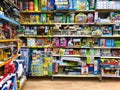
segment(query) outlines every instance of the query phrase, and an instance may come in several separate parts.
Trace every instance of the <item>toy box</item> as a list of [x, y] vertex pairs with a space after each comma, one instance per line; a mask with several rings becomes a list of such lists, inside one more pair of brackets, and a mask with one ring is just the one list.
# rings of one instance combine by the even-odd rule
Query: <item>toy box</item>
[[44, 38], [40, 38], [36, 40], [36, 45], [39, 46], [44, 46], [45, 44], [45, 39]]
[[40, 21], [40, 23], [47, 23], [47, 14], [41, 14]]
[[102, 47], [106, 47], [106, 39], [100, 39], [100, 46]]
[[[40, 9], [44, 11], [44, 10], [48, 10], [48, 0], [39, 0], [40, 3], [41, 1], [41, 5]], [[49, 1], [49, 5], [50, 7], [50, 3]]]
[[94, 60], [94, 74], [96, 75], [100, 73], [100, 60]]
[[109, 49], [101, 49], [100, 53], [101, 51], [101, 56], [111, 56], [111, 50]]
[[55, 4], [54, 0], [48, 0], [48, 10], [54, 10], [54, 4]]
[[80, 47], [81, 45], [81, 39], [77, 38], [73, 38], [73, 46], [76, 47]]
[[83, 38], [82, 40], [81, 38], [81, 47], [87, 47], [87, 38]]
[[80, 54], [81, 56], [85, 56], [86, 54], [86, 49], [81, 49]]
[[94, 43], [94, 42], [93, 38], [88, 38], [87, 45], [89, 47], [93, 47]]
[[36, 46], [36, 39], [34, 38], [27, 38], [27, 46]]
[[59, 51], [60, 56], [66, 55], [65, 54], [65, 49], [62, 49], [62, 47]]
[[54, 38], [53, 41], [53, 46], [60, 46], [60, 39], [58, 38]]
[[77, 0], [76, 9], [79, 10], [86, 10], [87, 8], [87, 0]]
[[71, 37], [68, 41], [67, 45], [68, 47], [72, 47], [73, 45], [73, 39]]
[[56, 10], [68, 10], [69, 8], [69, 1], [68, 0], [64, 0], [58, 1], [60, 0], [55, 0], [55, 4]]
[[64, 46], [63, 47], [67, 46], [67, 39], [65, 38], [60, 38], [60, 46]]
[[88, 64], [88, 73], [90, 74], [94, 74], [94, 64]]
[[83, 13], [80, 13], [76, 15], [75, 18], [75, 22], [78, 23], [86, 23], [87, 21], [87, 15]]
[[110, 26], [103, 26], [101, 27], [102, 31], [103, 34], [101, 35], [105, 36], [110, 35], [108, 36], [112, 35], [112, 27]]
[[86, 65], [87, 66], [83, 66], [82, 65], [81, 74], [88, 74], [88, 66]]
[[118, 57], [119, 55], [120, 57], [120, 50], [112, 50], [112, 56]]
[[77, 2], [77, 0], [69, 0], [69, 6], [70, 4], [69, 10], [76, 10]]

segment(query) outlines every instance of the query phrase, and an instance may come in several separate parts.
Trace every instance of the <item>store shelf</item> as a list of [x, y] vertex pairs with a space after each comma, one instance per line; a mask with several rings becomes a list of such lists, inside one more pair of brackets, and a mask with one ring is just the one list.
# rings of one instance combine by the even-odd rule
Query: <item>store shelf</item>
[[3, 15], [0, 15], [0, 19], [6, 20], [8, 22], [14, 24], [18, 26], [21, 25], [19, 23]]
[[109, 56], [107, 57], [101, 56], [101, 58], [105, 58], [110, 59], [108, 58], [113, 59], [111, 58], [116, 59], [120, 59], [120, 57]]
[[30, 13], [55, 13], [59, 12], [64, 13], [69, 13], [73, 12], [77, 13], [82, 12], [95, 12], [95, 10], [57, 10], [49, 11], [51, 10], [41, 11], [32, 11], [24, 10], [20, 12], [23, 13], [27, 13], [25, 14]]
[[0, 43], [9, 42], [14, 42], [19, 40], [15, 39], [2, 39], [1, 41], [0, 39]]
[[28, 38], [37, 37], [54, 37], [51, 35], [20, 35], [17, 37], [24, 37]]
[[69, 75], [61, 74], [57, 74], [55, 75], [51, 75], [54, 77], [100, 77], [100, 75]]
[[58, 46], [53, 46], [53, 48], [76, 48], [80, 49], [78, 48], [85, 49], [120, 49], [120, 47], [80, 47], [82, 46], [77, 47], [73, 47], [65, 46], [66, 47]]
[[52, 23], [55, 25], [94, 25], [96, 23]]
[[101, 57], [99, 56], [89, 56], [77, 55], [54, 55], [53, 53], [53, 57]]
[[53, 35], [53, 37], [92, 37], [105, 38], [120, 38], [120, 35], [115, 35], [105, 36], [101, 36], [89, 35]]
[[1, 60], [0, 64], [0, 68], [1, 67], [10, 62], [14, 60], [20, 56], [20, 54], [19, 54], [17, 55], [16, 55], [12, 57], [7, 60], [2, 62]]
[[97, 9], [94, 11], [103, 12], [120, 12], [120, 9]]
[[0, 46], [0, 49], [7, 48], [11, 48], [17, 46], [15, 45], [10, 45], [8, 46]]
[[20, 46], [23, 48], [52, 48], [52, 46]]
[[102, 75], [102, 77], [113, 77], [120, 78], [120, 76], [110, 75]]
[[93, 37], [90, 35], [53, 35], [53, 37]]
[[43, 26], [48, 25], [52, 25], [53, 26], [55, 24], [51, 23], [42, 23], [44, 24], [40, 23], [21, 23], [21, 25], [27, 25], [27, 26], [31, 25], [29, 26], [34, 25], [38, 26], [45, 25]]
[[96, 23], [96, 25], [114, 25], [116, 23], [111, 23], [105, 22], [107, 23], [103, 22], [105, 23], [101, 22], [100, 23]]

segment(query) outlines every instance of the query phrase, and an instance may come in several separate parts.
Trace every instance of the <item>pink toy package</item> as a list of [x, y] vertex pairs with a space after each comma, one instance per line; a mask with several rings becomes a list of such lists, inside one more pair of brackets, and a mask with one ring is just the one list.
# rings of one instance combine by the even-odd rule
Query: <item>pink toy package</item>
[[59, 38], [54, 38], [53, 41], [53, 46], [57, 46], [58, 47], [60, 43], [58, 42], [60, 42]]
[[64, 46], [63, 47], [67, 46], [67, 42], [66, 38], [60, 38], [60, 46]]

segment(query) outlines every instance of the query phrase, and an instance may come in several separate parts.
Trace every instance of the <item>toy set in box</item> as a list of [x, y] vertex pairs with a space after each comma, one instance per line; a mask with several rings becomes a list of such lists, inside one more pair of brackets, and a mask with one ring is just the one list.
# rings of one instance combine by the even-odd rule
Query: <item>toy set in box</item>
[[53, 50], [53, 54], [62, 56], [65, 55], [80, 55], [80, 50], [78, 49], [65, 49], [59, 48], [61, 49], [55, 48]]
[[98, 75], [100, 72], [100, 65], [99, 67], [100, 63], [100, 60], [99, 59], [97, 60], [93, 59], [93, 61], [88, 64], [87, 63], [87, 62], [82, 64], [82, 67], [81, 74], [92, 75]]
[[113, 35], [120, 35], [120, 24], [115, 24], [114, 27], [113, 31]]
[[53, 16], [50, 14], [28, 14], [30, 15], [23, 14], [20, 18], [20, 22], [23, 23], [35, 24], [46, 23], [52, 23], [51, 17]]
[[75, 25], [77, 26], [69, 26], [63, 27], [61, 26], [57, 27], [59, 26], [55, 26], [53, 27], [54, 31], [53, 34], [54, 36], [61, 35], [87, 35], [102, 36], [109, 36], [113, 35], [115, 31], [114, 29], [114, 32], [112, 32], [113, 30], [112, 26], [100, 26], [102, 27], [98, 26], [79, 26]]
[[53, 41], [53, 46], [56, 47], [80, 47], [81, 43], [81, 39], [79, 38], [54, 38]]
[[113, 39], [100, 39], [100, 46], [103, 47], [115, 47], [115, 40]]
[[26, 73], [27, 77], [29, 74], [30, 68], [29, 70], [30, 65], [29, 67], [30, 60], [29, 62], [30, 53], [30, 49], [25, 48], [21, 48], [20, 51], [20, 55], [21, 53], [20, 59], [24, 60], [25, 61]]
[[[88, 65], [86, 59], [85, 58], [81, 58], [71, 57], [72, 58], [67, 57], [63, 57], [59, 60], [55, 60], [53, 65], [54, 67], [54, 74], [59, 74], [74, 75], [96, 75], [100, 74], [100, 60], [99, 59], [97, 60], [94, 59], [92, 63], [91, 61]], [[64, 66], [66, 67], [63, 67]]]
[[86, 13], [80, 13], [76, 15], [75, 18], [75, 22], [78, 23], [94, 23], [94, 14], [92, 13], [84, 14]]
[[112, 49], [114, 50], [106, 49], [102, 49], [100, 50], [101, 56], [103, 56], [110, 57], [108, 56], [119, 57], [120, 56], [120, 52], [119, 54], [120, 50], [118, 49]]
[[102, 1], [97, 1], [96, 4], [96, 9], [120, 9], [120, 1], [115, 1], [111, 0], [113, 1], [105, 0], [100, 0]]
[[52, 73], [52, 60], [51, 53], [51, 49], [40, 50], [34, 49], [32, 55], [32, 61], [31, 68], [31, 72], [33, 76], [39, 76], [50, 75], [51, 77]]
[[34, 26], [29, 27], [31, 26], [26, 26], [24, 29], [24, 34], [27, 35], [37, 35], [37, 28], [38, 27]]
[[101, 59], [103, 69], [102, 67], [102, 76], [116, 77], [119, 77], [120, 75], [120, 70], [119, 72], [120, 64], [120, 60], [118, 59]]
[[51, 44], [51, 39], [49, 38], [37, 38], [39, 39], [33, 38], [27, 38], [27, 46], [51, 46], [52, 42]]

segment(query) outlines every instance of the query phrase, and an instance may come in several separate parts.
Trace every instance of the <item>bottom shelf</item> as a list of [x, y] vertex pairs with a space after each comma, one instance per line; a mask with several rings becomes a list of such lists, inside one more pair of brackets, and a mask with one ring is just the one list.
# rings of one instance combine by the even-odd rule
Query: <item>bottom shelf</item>
[[61, 74], [57, 74], [55, 75], [51, 75], [54, 77], [100, 77], [100, 75], [69, 75]]
[[120, 78], [120, 76], [110, 75], [102, 75], [102, 77], [109, 77]]

